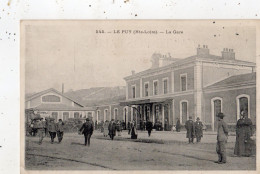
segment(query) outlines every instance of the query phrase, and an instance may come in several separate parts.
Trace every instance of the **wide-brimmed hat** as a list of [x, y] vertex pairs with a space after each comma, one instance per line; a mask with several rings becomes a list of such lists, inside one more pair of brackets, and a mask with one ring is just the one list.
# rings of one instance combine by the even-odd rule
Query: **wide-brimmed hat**
[[217, 117], [222, 118], [225, 116], [224, 114], [220, 112], [220, 113], [217, 114]]

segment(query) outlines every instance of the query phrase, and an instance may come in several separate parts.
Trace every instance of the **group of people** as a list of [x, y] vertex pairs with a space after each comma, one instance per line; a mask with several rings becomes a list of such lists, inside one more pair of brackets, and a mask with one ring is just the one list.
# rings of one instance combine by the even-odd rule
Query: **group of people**
[[[202, 137], [203, 137], [203, 123], [201, 122], [199, 117], [197, 117], [196, 122], [193, 121], [191, 116], [190, 115], [189, 120], [186, 121], [185, 126], [185, 127], [187, 131], [186, 137], [188, 138], [188, 142], [190, 143], [194, 143], [194, 138], [196, 138], [198, 144], [200, 142]], [[179, 129], [178, 132], [180, 131]]]
[[113, 118], [110, 122], [107, 120], [105, 121], [103, 125], [103, 129], [102, 129], [104, 137], [107, 137], [109, 134], [109, 137], [113, 140], [116, 135], [116, 131], [119, 137], [120, 135], [121, 137], [122, 128], [123, 130], [122, 122], [118, 121], [120, 120], [115, 121]]
[[51, 144], [53, 144], [55, 138], [57, 133], [58, 140], [58, 143], [62, 143], [61, 142], [63, 138], [64, 130], [64, 121], [63, 123], [62, 119], [59, 119], [58, 123], [55, 123], [54, 120], [56, 119], [52, 118], [45, 118], [45, 122], [42, 117], [39, 117], [35, 119], [34, 120], [35, 123], [34, 128], [38, 130], [36, 131], [39, 137], [39, 144], [42, 144], [43, 139], [48, 136], [48, 132], [51, 139]]
[[[241, 114], [240, 118], [237, 122], [236, 127], [236, 141], [234, 150], [234, 154], [238, 156], [244, 156], [248, 157], [252, 155], [252, 151], [255, 143], [253, 139], [252, 140], [253, 132], [253, 126], [252, 122], [250, 118], [248, 118], [247, 113], [246, 111], [242, 111]], [[227, 162], [226, 151], [226, 145], [228, 138], [228, 134], [229, 132], [228, 127], [226, 123], [223, 119], [225, 115], [222, 113], [218, 113], [217, 116], [218, 120], [217, 121], [217, 138], [216, 151], [218, 155], [218, 160], [215, 162], [219, 164], [224, 164]], [[200, 142], [201, 138], [202, 136], [203, 138], [203, 125], [199, 118], [198, 117], [196, 122], [192, 122], [192, 117], [189, 117], [189, 120], [185, 122], [185, 127], [187, 131], [186, 137], [188, 138], [189, 143], [193, 143], [193, 139], [196, 137], [197, 138], [197, 142]]]

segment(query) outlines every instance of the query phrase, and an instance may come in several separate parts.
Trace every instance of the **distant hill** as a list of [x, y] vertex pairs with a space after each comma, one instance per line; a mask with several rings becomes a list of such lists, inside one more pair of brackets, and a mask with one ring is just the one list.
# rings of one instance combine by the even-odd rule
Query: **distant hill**
[[78, 101], [86, 106], [95, 106], [99, 105], [112, 103], [122, 101], [120, 100], [125, 100], [125, 87], [121, 86], [116, 86], [118, 87], [100, 87], [87, 89], [83, 89], [74, 91], [71, 91], [64, 94], [67, 95], [67, 96]]

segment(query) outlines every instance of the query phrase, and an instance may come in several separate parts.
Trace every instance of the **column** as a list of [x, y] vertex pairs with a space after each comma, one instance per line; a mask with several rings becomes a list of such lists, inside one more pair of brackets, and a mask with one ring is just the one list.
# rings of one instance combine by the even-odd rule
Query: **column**
[[174, 98], [172, 101], [172, 120], [173, 126], [176, 122], [175, 114], [175, 110], [174, 105], [175, 107]]
[[171, 83], [172, 89], [171, 87], [172, 91], [170, 92], [174, 93], [174, 71], [172, 71], [171, 73], [172, 85]]
[[202, 63], [200, 62], [196, 62], [194, 68], [194, 89], [195, 93], [194, 94], [195, 112], [194, 111], [195, 115], [195, 119], [197, 117], [201, 118], [202, 116]]
[[165, 109], [163, 104], [161, 104], [162, 108], [162, 127], [164, 131], [164, 129], [165, 118], [164, 111]]
[[151, 115], [152, 113], [153, 123], [155, 123], [155, 106], [156, 105], [152, 104]]
[[110, 120], [112, 120], [112, 114], [111, 105], [109, 106], [110, 114]]
[[133, 109], [131, 105], [131, 116], [130, 120], [132, 123], [133, 117]]
[[130, 99], [129, 98], [128, 91], [128, 83], [126, 81], [126, 100]]
[[143, 81], [141, 77], [140, 82], [140, 98], [144, 97], [143, 96], [143, 82], [142, 84]]

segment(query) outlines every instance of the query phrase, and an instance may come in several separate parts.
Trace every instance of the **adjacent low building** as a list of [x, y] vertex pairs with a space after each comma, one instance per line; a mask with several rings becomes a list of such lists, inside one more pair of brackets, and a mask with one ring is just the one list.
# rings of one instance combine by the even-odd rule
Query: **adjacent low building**
[[256, 83], [255, 70], [256, 64], [252, 62], [243, 61], [235, 59], [235, 52], [231, 49], [224, 48], [220, 56], [212, 55], [207, 45], [203, 45], [202, 47], [198, 46], [196, 55], [181, 59], [172, 58], [170, 55], [152, 54], [152, 66], [150, 69], [137, 73], [133, 71], [131, 75], [124, 78], [126, 82], [126, 100], [121, 102], [121, 105], [127, 107], [130, 111], [129, 120], [135, 120], [137, 123], [137, 127], [140, 127], [140, 123], [144, 120], [150, 119], [154, 124], [161, 124], [164, 130], [170, 130], [172, 126], [176, 124], [176, 119], [179, 118], [182, 125], [191, 115], [194, 121], [198, 116], [204, 122], [209, 129], [215, 130], [216, 126], [216, 114], [220, 112], [224, 112], [227, 121], [230, 126], [235, 125], [237, 119], [242, 111], [246, 111], [255, 125], [256, 121]]
[[51, 89], [45, 90], [27, 97], [25, 103], [25, 108], [27, 115], [27, 119], [31, 119], [33, 116], [29, 113], [39, 114], [43, 117], [51, 117], [55, 119], [56, 122], [59, 119], [66, 120], [69, 118], [80, 118], [93, 117], [96, 109], [95, 107], [84, 107], [84, 105], [60, 92], [52, 88]]

